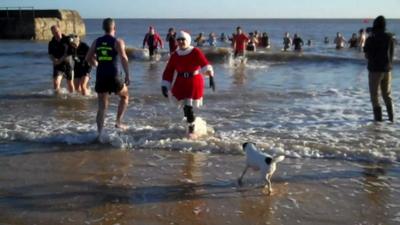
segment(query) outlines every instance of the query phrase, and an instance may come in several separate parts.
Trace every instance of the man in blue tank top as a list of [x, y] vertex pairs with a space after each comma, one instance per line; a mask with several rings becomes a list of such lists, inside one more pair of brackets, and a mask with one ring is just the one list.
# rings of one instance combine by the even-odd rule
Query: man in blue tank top
[[[120, 97], [115, 127], [117, 128], [126, 129], [126, 126], [122, 124], [122, 118], [127, 107], [129, 99], [128, 86], [130, 82], [128, 59], [125, 50], [125, 44], [123, 40], [115, 38], [115, 23], [113, 19], [109, 18], [103, 20], [103, 30], [105, 31], [105, 35], [96, 39], [91, 46], [85, 59], [93, 66], [97, 66], [95, 90], [98, 94], [98, 110], [96, 118], [99, 138], [102, 133], [103, 127], [104, 126], [105, 112], [108, 107], [109, 101], [109, 96], [112, 92]], [[125, 75], [124, 81], [120, 78], [118, 70], [118, 64], [117, 62], [119, 56]]]

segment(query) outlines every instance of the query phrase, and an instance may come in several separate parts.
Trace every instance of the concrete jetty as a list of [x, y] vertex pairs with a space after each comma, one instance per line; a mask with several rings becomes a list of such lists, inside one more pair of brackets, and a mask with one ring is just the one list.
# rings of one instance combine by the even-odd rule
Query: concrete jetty
[[52, 10], [37, 10], [32, 7], [14, 8], [4, 7], [0, 9], [0, 39], [18, 39], [41, 40], [50, 40], [52, 37], [50, 27], [54, 25], [58, 25], [64, 34], [68, 34], [73, 33], [83, 37], [86, 34], [85, 25], [81, 17], [77, 11], [73, 10], [56, 9]]

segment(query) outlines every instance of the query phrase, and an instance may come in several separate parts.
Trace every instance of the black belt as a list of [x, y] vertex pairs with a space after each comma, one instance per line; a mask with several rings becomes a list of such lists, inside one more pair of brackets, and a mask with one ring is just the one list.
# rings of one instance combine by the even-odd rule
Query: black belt
[[181, 72], [176, 75], [179, 77], [190, 78], [196, 75], [197, 73], [196, 74], [193, 72]]

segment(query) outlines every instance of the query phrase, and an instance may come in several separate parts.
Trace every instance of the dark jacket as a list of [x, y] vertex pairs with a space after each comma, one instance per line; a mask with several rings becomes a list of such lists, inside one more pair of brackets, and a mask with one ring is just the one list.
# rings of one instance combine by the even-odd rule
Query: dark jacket
[[372, 35], [367, 38], [364, 48], [365, 55], [368, 60], [368, 70], [371, 72], [388, 72], [392, 70], [392, 65], [394, 52], [394, 48], [395, 42], [392, 34], [382, 31], [374, 32], [373, 31]]

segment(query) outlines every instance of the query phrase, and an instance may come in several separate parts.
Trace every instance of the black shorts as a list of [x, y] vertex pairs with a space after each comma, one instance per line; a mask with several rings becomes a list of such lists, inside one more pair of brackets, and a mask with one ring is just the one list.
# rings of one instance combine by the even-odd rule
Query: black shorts
[[116, 76], [96, 76], [95, 91], [98, 93], [115, 93], [115, 94], [119, 93], [122, 89], [124, 85], [124, 83], [121, 78], [122, 77]]
[[91, 67], [89, 66], [79, 66], [76, 64], [75, 63], [74, 74], [74, 78], [80, 79], [81, 78], [85, 76], [88, 76], [89, 75], [91, 71]]
[[53, 67], [53, 79], [54, 79], [59, 76], [63, 76], [66, 80], [73, 80], [74, 76], [74, 72], [72, 68], [69, 66], [65, 64], [61, 64]]

